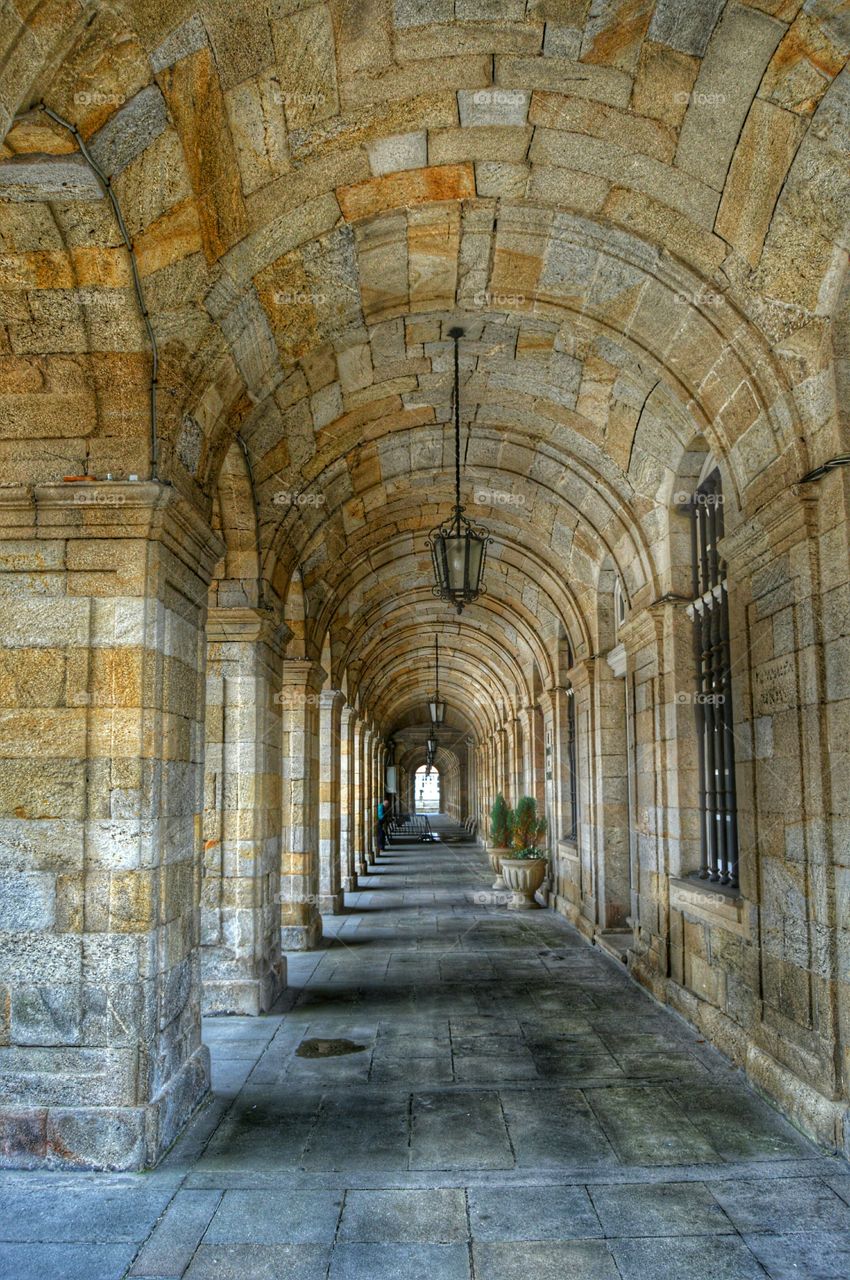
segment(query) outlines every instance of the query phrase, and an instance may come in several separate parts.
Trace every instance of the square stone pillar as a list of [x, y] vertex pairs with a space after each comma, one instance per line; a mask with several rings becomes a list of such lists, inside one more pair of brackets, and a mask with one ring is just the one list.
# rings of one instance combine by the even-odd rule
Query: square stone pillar
[[203, 1012], [254, 1015], [268, 1011], [285, 985], [285, 960], [281, 957], [279, 919], [281, 805], [281, 710], [280, 687], [283, 637], [271, 612], [252, 608], [210, 608], [207, 629], [207, 724], [205, 778], [203, 878], [201, 896]]
[[538, 813], [543, 815], [545, 808], [544, 767], [544, 742], [543, 713], [537, 703], [521, 708], [518, 717], [522, 732], [523, 756], [522, 768], [524, 780], [524, 793], [533, 796], [537, 802]]
[[364, 780], [365, 724], [355, 713], [355, 722], [353, 752], [354, 776], [351, 822], [355, 875], [361, 876], [366, 874], [367, 868], [364, 840], [364, 827], [363, 816], [365, 784]]
[[364, 734], [363, 785], [363, 810], [362, 815], [364, 852], [367, 865], [372, 865], [375, 861], [374, 822], [373, 816], [375, 812], [374, 789], [374, 755], [375, 733], [373, 726], [368, 725]]
[[570, 772], [569, 729], [569, 699], [574, 696], [571, 689], [561, 686], [551, 686], [544, 695], [544, 721], [551, 729], [552, 740], [547, 775], [547, 812], [550, 817], [549, 841], [552, 852], [551, 870], [554, 894], [553, 903], [555, 909], [572, 920], [579, 909], [580, 896], [577, 853], [572, 828], [572, 780]]
[[525, 794], [524, 753], [523, 730], [519, 717], [513, 717], [505, 726], [507, 750], [507, 769], [510, 780], [510, 789], [514, 804]]
[[577, 779], [577, 816], [576, 850], [578, 857], [578, 915], [572, 921], [587, 937], [591, 937], [596, 923], [596, 864], [594, 842], [594, 803], [596, 783], [596, 759], [594, 750], [595, 730], [594, 680], [595, 668], [593, 659], [585, 659], [571, 669], [569, 675], [573, 691], [576, 735], [575, 756]]
[[3, 708], [0, 743], [0, 844], [4, 866], [0, 884], [0, 1006], [5, 1012], [0, 1053], [0, 1160], [8, 1164], [139, 1169], [158, 1160], [208, 1091], [208, 1053], [200, 1038], [199, 908], [206, 604], [209, 579], [223, 548], [202, 517], [173, 488], [149, 482], [108, 482], [5, 491], [0, 498], [5, 599], [0, 667]]
[[281, 893], [281, 944], [283, 950], [302, 951], [315, 947], [323, 934], [319, 907], [319, 698], [326, 675], [319, 665], [307, 659], [287, 658], [284, 662], [281, 694], [283, 702], [282, 758], [283, 762]]
[[513, 787], [511, 765], [508, 747], [508, 735], [505, 727], [500, 727], [495, 734], [496, 791], [502, 793], [510, 806], [515, 805], [517, 798], [514, 794]]
[[340, 832], [341, 810], [340, 781], [341, 723], [344, 694], [337, 690], [324, 690], [320, 696], [320, 806], [319, 819], [320, 895], [319, 908], [322, 913], [337, 914], [342, 910], [343, 902], [340, 868]]
[[383, 799], [385, 791], [385, 761], [386, 751], [384, 743], [380, 737], [376, 736], [373, 748], [374, 768], [373, 813], [372, 829], [373, 833], [373, 846], [376, 858], [379, 852], [377, 833], [377, 805]]
[[595, 775], [594, 820], [596, 866], [596, 905], [597, 923], [601, 929], [625, 929], [631, 909], [630, 892], [629, 799], [625, 687], [625, 653], [621, 663], [617, 664], [622, 673], [618, 678], [607, 657], [594, 659], [594, 755], [596, 764]]
[[356, 710], [346, 703], [341, 709], [340, 738], [340, 859], [343, 893], [357, 891], [355, 844], [353, 816], [355, 812], [355, 748]]

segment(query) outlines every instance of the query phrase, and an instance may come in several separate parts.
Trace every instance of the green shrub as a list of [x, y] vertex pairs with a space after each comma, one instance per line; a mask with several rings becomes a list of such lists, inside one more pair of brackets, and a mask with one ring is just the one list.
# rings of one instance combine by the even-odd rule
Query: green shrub
[[526, 859], [546, 856], [546, 852], [539, 847], [547, 828], [546, 818], [537, 816], [536, 799], [530, 796], [522, 796], [511, 816], [512, 836], [511, 844], [514, 857]]
[[490, 837], [492, 844], [496, 847], [510, 847], [512, 836], [512, 813], [501, 791], [496, 797], [491, 808], [490, 819]]

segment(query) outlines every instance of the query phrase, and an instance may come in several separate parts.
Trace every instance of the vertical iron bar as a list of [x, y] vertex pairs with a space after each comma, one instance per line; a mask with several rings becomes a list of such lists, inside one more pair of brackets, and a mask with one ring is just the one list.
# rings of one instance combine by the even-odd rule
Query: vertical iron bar
[[717, 541], [717, 503], [710, 500], [715, 497], [714, 486], [707, 487], [706, 498], [706, 520], [708, 531], [709, 553], [709, 624], [710, 628], [709, 689], [712, 727], [715, 744], [715, 785], [717, 860], [717, 871], [722, 883], [728, 883], [727, 864], [725, 801], [726, 775], [725, 740], [723, 729], [722, 677], [720, 658], [722, 641], [720, 609], [714, 591], [720, 580]]
[[[699, 696], [702, 689], [702, 660], [700, 639], [701, 629], [701, 616], [695, 604], [693, 622], [693, 642], [697, 696], [694, 706], [698, 754], [698, 782], [700, 817], [700, 841], [701, 863], [699, 877], [706, 880], [709, 875], [709, 848], [707, 832], [706, 761], [705, 739], [706, 729], [704, 707]], [[692, 501], [690, 514], [692, 582], [694, 601], [700, 597], [698, 526], [697, 504]]]

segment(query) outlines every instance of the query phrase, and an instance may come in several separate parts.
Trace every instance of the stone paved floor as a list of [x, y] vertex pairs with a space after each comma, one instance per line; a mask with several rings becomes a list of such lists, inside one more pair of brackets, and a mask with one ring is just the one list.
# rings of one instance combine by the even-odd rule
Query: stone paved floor
[[[659, 1280], [822, 1279], [850, 1276], [850, 1171], [840, 1159], [825, 1157], [753, 1094], [719, 1055], [634, 986], [616, 963], [587, 946], [565, 922], [548, 912], [511, 913], [481, 899], [491, 878], [483, 853], [468, 846], [433, 845], [388, 850], [347, 914], [327, 923], [335, 935], [320, 952], [289, 958], [295, 1005], [279, 1017], [210, 1020], [205, 1033], [212, 1050], [216, 1096], [155, 1173], [138, 1175], [7, 1173], [0, 1180], [0, 1276], [14, 1280], [118, 1280], [123, 1276], [195, 1280]], [[347, 1056], [319, 1060], [295, 1056], [302, 1039], [347, 1037], [365, 1049]]]

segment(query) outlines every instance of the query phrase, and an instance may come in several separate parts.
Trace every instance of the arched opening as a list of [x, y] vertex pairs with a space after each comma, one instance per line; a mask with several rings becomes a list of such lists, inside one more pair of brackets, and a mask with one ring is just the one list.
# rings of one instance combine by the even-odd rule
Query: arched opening
[[[262, 1019], [313, 962], [318, 1013], [362, 998], [354, 935], [393, 880], [376, 842], [377, 810], [391, 777], [400, 808], [435, 813], [474, 862], [480, 822], [500, 792], [513, 807], [525, 792], [547, 814], [552, 916], [522, 927], [615, 950], [630, 975], [692, 1022], [807, 1130], [836, 1148], [850, 1122], [850, 991], [846, 973], [848, 666], [848, 311], [845, 108], [847, 40], [826, 3], [591, 4], [247, 3], [183, 5], [26, 0], [3, 14], [0, 245], [4, 365], [0, 401], [3, 633], [0, 648], [0, 1067], [12, 1101], [0, 1114], [4, 1160], [131, 1168], [156, 1162], [209, 1091], [200, 1013]], [[490, 533], [485, 591], [458, 616], [436, 598], [426, 537], [461, 502]], [[439, 1069], [464, 1088], [488, 1060], [528, 1081], [567, 1068], [529, 1043]], [[614, 1026], [581, 1027], [602, 1075], [628, 1076], [630, 1049]], [[446, 719], [428, 724], [436, 638]], [[376, 1043], [361, 1084], [393, 1077]], [[542, 1021], [571, 996], [533, 992]], [[455, 1012], [472, 1001], [499, 1003], [494, 991], [453, 993]], [[455, 470], [454, 409], [462, 425], [460, 493]], [[453, 328], [463, 328], [455, 399]], [[430, 730], [434, 767], [418, 796]]]
[[421, 814], [435, 814], [441, 812], [441, 785], [440, 770], [435, 766], [422, 764], [416, 770], [414, 776], [414, 812]]

